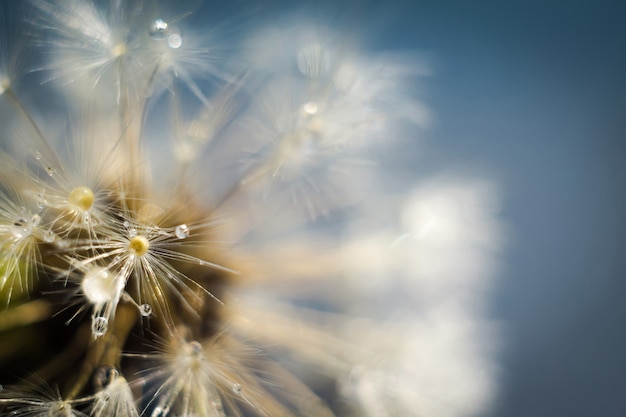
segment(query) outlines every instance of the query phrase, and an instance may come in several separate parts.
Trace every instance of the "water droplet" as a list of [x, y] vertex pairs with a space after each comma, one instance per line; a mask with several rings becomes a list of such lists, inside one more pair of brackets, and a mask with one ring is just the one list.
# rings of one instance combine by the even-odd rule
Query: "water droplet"
[[42, 191], [37, 194], [37, 206], [39, 210], [43, 210], [46, 206], [47, 205], [47, 201], [45, 199], [45, 193], [46, 192]]
[[163, 417], [168, 415], [170, 409], [169, 408], [169, 407], [156, 406], [153, 411], [151, 415], [151, 417]]
[[35, 159], [39, 161], [39, 159], [40, 161], [42, 156], [40, 152], [36, 151], [35, 154]]
[[182, 38], [179, 34], [175, 33], [168, 36], [167, 41], [169, 47], [173, 49], [177, 49], [181, 47], [182, 45]]
[[92, 320], [92, 332], [94, 336], [94, 337], [98, 337], [102, 336], [107, 332], [108, 328], [108, 321], [106, 318], [102, 317], [94, 317]]
[[150, 26], [150, 36], [151, 36], [156, 39], [162, 39], [165, 35], [168, 29], [168, 23], [163, 20], [159, 18], [153, 21]]
[[203, 348], [201, 343], [197, 341], [194, 340], [189, 343], [189, 352], [193, 357], [198, 358], [197, 359], [202, 357], [203, 353]]
[[136, 236], [137, 236], [137, 230], [135, 228], [131, 228], [130, 230], [129, 228], [129, 237], [132, 238]]
[[34, 214], [31, 219], [31, 224], [34, 226], [38, 226], [41, 222], [41, 218], [38, 214]]
[[124, 227], [128, 228], [130, 224], [127, 220], [123, 222]]
[[46, 172], [51, 178], [56, 172], [56, 171], [53, 167], [49, 166], [47, 167], [46, 168]]
[[303, 108], [304, 112], [310, 115], [316, 114], [318, 110], [318, 107], [316, 103], [314, 102], [308, 102], [304, 104]]
[[83, 215], [83, 223], [86, 225], [90, 224], [92, 220], [91, 213], [89, 212], [84, 212]]
[[234, 394], [239, 395], [241, 394], [242, 390], [242, 386], [238, 383], [234, 383], [231, 388]]
[[120, 376], [119, 372], [115, 367], [108, 365], [103, 365], [96, 369], [94, 373], [92, 378], [93, 384], [96, 388], [99, 391], [107, 387]]
[[49, 243], [54, 241], [56, 236], [55, 237], [55, 233], [51, 230], [48, 230], [44, 232], [43, 237], [44, 241]]
[[116, 280], [111, 275], [107, 269], [103, 267], [94, 267], [86, 271], [81, 282], [81, 290], [86, 298], [97, 307], [106, 303], [119, 296], [117, 290]]
[[141, 304], [143, 305], [139, 306], [140, 314], [145, 317], [147, 317], [151, 315], [152, 311], [152, 307], [148, 304]]
[[14, 222], [11, 228], [11, 233], [15, 239], [20, 239], [25, 236], [30, 234], [30, 226], [25, 218], [17, 218]]
[[185, 224], [181, 224], [175, 228], [175, 234], [177, 238], [182, 239], [189, 237], [189, 229], [187, 225]]
[[64, 250], [70, 247], [70, 242], [67, 240], [59, 240], [55, 243], [58, 248]]

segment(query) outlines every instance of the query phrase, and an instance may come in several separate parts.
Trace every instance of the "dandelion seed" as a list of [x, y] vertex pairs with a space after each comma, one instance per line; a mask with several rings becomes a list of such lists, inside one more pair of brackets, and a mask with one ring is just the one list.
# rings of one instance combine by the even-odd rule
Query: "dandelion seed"
[[94, 193], [89, 187], [81, 186], [72, 190], [69, 195], [69, 202], [81, 210], [89, 210], [94, 202]]
[[106, 375], [97, 377], [99, 379], [105, 379], [97, 384], [101, 386], [101, 390], [95, 395], [95, 400], [92, 409], [92, 417], [122, 416], [129, 417], [139, 417], [139, 414], [132, 391], [127, 381], [115, 368], [104, 367], [99, 370], [100, 373], [106, 373]]
[[136, 235], [136, 231], [132, 230], [129, 233], [132, 237], [129, 242], [128, 246], [129, 250], [132, 254], [140, 257], [146, 254], [150, 248], [150, 244], [147, 238], [143, 236]]
[[62, 399], [58, 391], [53, 390], [45, 384], [37, 389], [31, 387], [21, 388], [11, 387], [0, 392], [0, 410], [11, 416], [20, 417], [87, 417], [87, 415], [81, 412], [74, 407], [75, 403], [74, 401]]

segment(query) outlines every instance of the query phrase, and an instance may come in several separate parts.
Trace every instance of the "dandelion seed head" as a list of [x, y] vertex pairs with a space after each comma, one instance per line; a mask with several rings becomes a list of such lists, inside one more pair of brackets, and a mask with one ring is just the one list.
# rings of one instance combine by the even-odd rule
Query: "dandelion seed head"
[[94, 193], [89, 187], [84, 186], [80, 186], [71, 190], [69, 197], [69, 202], [74, 206], [83, 211], [88, 210], [91, 208], [95, 198]]
[[118, 43], [114, 45], [110, 48], [110, 53], [113, 58], [118, 58], [124, 55], [128, 52], [128, 49], [126, 45], [122, 43]]

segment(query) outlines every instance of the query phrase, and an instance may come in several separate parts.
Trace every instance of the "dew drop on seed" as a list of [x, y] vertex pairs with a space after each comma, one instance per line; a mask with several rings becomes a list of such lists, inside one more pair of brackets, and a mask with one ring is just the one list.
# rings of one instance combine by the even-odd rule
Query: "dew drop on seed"
[[46, 166], [46, 172], [51, 178], [56, 172], [56, 170], [52, 167], [48, 166], [47, 168]]
[[39, 159], [40, 161], [42, 156], [40, 152], [36, 151], [35, 154], [35, 159], [39, 161]]
[[303, 107], [304, 112], [310, 115], [316, 114], [318, 110], [318, 107], [316, 103], [312, 101], [311, 101], [304, 104]]
[[43, 237], [44, 241], [49, 243], [54, 241], [55, 239], [55, 234], [52, 230], [48, 230], [44, 232]]
[[19, 219], [16, 219], [11, 227], [11, 232], [14, 238], [16, 239], [20, 239], [29, 234], [29, 227], [28, 222], [26, 219], [22, 218], [17, 218]]
[[102, 317], [97, 317], [92, 319], [92, 332], [95, 337], [99, 337], [104, 335], [107, 332], [108, 328], [108, 321], [106, 318]]
[[34, 226], [38, 226], [41, 222], [41, 217], [37, 214], [36, 214], [32, 216], [31, 220], [31, 224]]
[[47, 201], [45, 199], [45, 193], [42, 191], [37, 194], [37, 206], [39, 210], [43, 210], [46, 206], [47, 205]]
[[175, 33], [168, 36], [167, 41], [169, 47], [173, 49], [177, 49], [181, 47], [182, 45], [182, 38], [180, 34]]
[[102, 305], [110, 301], [116, 296], [117, 289], [115, 279], [111, 277], [110, 273], [106, 268], [100, 267], [90, 268], [85, 274], [81, 282], [81, 289], [86, 298], [92, 303], [97, 306]]
[[99, 391], [107, 387], [119, 377], [119, 371], [115, 367], [108, 365], [103, 365], [96, 369], [97, 370], [93, 373], [92, 380], [93, 384], [98, 391]]
[[150, 26], [150, 36], [156, 39], [162, 39], [165, 35], [168, 29], [168, 23], [163, 20], [159, 18], [153, 21]]
[[187, 225], [185, 224], [181, 224], [175, 228], [175, 234], [177, 238], [182, 239], [189, 237], [189, 229]]
[[151, 315], [152, 311], [152, 307], [148, 304], [141, 304], [143, 305], [139, 306], [140, 314], [145, 317], [147, 317]]
[[189, 346], [191, 350], [191, 354], [194, 356], [198, 357], [202, 355], [203, 349], [201, 343], [197, 341], [193, 341], [189, 343]]
[[169, 407], [166, 407], [156, 406], [153, 411], [151, 415], [151, 417], [160, 417], [167, 416], [169, 412]]
[[123, 223], [124, 227], [128, 228], [130, 224], [128, 221], [124, 221]]
[[66, 240], [60, 240], [56, 242], [56, 245], [59, 249], [64, 250], [68, 248], [69, 248], [70, 243]]
[[129, 228], [129, 237], [132, 238], [136, 236], [137, 236], [137, 230], [135, 228], [131, 228], [130, 230]]
[[239, 395], [241, 394], [242, 390], [242, 386], [238, 383], [234, 383], [231, 388], [234, 394]]

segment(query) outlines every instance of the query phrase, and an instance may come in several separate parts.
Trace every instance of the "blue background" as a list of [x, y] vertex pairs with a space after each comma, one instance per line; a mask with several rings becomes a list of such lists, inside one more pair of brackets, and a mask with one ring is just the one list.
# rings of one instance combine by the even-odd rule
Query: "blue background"
[[503, 269], [492, 301], [491, 315], [501, 322], [505, 343], [501, 359], [500, 395], [492, 417], [626, 416], [626, 183], [626, 1], [445, 1], [401, 3], [392, 12], [386, 5], [377, 7], [399, 17], [395, 25], [384, 32], [384, 42], [398, 47], [415, 48], [433, 59], [434, 71], [425, 100], [437, 119], [426, 135], [437, 159], [434, 163], [466, 166], [491, 174], [502, 185], [504, 201], [503, 219], [510, 227], [509, 244], [503, 256]]

